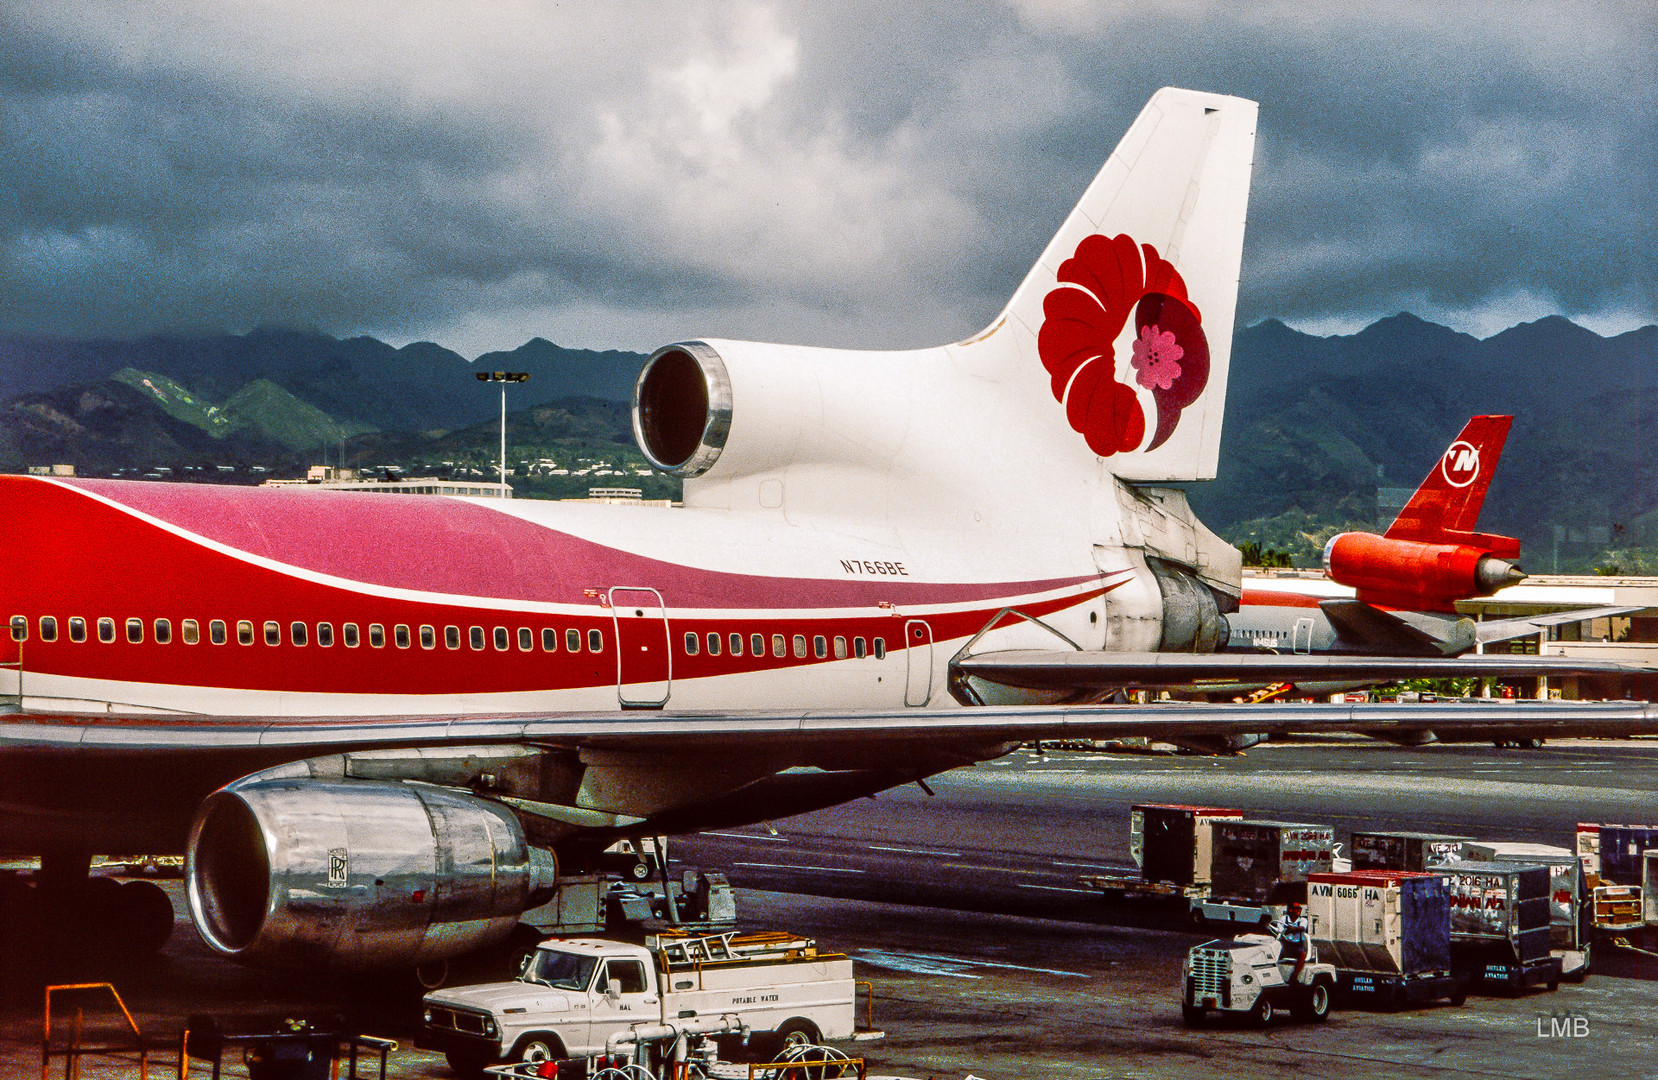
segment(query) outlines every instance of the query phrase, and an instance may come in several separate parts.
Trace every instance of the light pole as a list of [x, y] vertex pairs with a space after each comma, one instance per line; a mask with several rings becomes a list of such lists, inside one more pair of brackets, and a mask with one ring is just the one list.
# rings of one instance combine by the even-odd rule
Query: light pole
[[506, 424], [506, 403], [505, 392], [507, 383], [523, 383], [529, 380], [530, 374], [526, 372], [514, 372], [494, 371], [476, 373], [476, 378], [482, 382], [495, 382], [501, 384], [500, 458], [499, 463], [501, 491], [499, 496], [505, 498], [507, 493], [505, 474]]

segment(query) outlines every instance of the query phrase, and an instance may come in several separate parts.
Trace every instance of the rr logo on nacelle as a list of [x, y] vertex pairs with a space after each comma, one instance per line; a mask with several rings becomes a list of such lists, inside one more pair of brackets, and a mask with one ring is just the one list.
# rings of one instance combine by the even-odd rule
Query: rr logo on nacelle
[[1458, 440], [1449, 447], [1442, 458], [1442, 473], [1447, 483], [1454, 487], [1461, 488], [1469, 486], [1479, 475], [1480, 457], [1478, 448], [1463, 440]]

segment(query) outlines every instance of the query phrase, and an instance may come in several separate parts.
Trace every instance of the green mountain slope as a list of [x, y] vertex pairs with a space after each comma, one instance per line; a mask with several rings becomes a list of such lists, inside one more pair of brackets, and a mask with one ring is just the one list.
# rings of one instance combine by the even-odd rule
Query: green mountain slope
[[126, 367], [110, 375], [111, 380], [130, 387], [151, 400], [167, 415], [204, 431], [216, 438], [222, 438], [232, 430], [233, 424], [223, 409], [164, 375]]
[[376, 430], [373, 426], [352, 421], [337, 421], [322, 410], [302, 400], [276, 384], [264, 379], [257, 379], [243, 386], [224, 402], [223, 413], [235, 428], [251, 430], [268, 440], [295, 451], [331, 446], [351, 437]]

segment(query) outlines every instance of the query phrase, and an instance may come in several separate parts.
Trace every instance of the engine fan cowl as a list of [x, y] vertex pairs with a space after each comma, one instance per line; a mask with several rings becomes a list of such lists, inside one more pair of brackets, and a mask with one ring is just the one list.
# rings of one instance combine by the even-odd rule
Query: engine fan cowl
[[703, 342], [683, 342], [657, 349], [647, 360], [636, 382], [632, 419], [636, 442], [651, 465], [664, 472], [685, 479], [706, 473], [718, 459], [729, 435], [733, 408], [730, 377], [719, 353]]
[[1324, 553], [1324, 567], [1333, 581], [1354, 588], [1360, 600], [1385, 606], [1454, 611], [1454, 601], [1488, 595], [1526, 578], [1516, 565], [1491, 553], [1488, 549], [1468, 544], [1438, 544], [1389, 538], [1358, 532], [1339, 534], [1327, 543]]
[[546, 900], [556, 882], [557, 866], [550, 852], [528, 846], [515, 815], [496, 804], [447, 788], [393, 781], [289, 779], [262, 779], [229, 785], [210, 796], [197, 813], [186, 858], [187, 899], [198, 933], [211, 947], [228, 956], [258, 964], [357, 970], [421, 963], [465, 953], [506, 938], [520, 914]]

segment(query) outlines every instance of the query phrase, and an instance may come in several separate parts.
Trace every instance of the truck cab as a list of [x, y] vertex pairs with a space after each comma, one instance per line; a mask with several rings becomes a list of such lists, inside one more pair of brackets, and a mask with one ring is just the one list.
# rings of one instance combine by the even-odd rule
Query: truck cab
[[1275, 936], [1245, 933], [1231, 939], [1215, 939], [1190, 949], [1184, 964], [1182, 1016], [1188, 1026], [1200, 1026], [1210, 1012], [1246, 1015], [1260, 1027], [1269, 1024], [1280, 1012], [1289, 1012], [1306, 1021], [1321, 1022], [1328, 1018], [1336, 981], [1334, 966], [1317, 962], [1316, 951], [1311, 950], [1298, 978], [1292, 983], [1293, 963], [1287, 959], [1280, 963], [1281, 944]]

